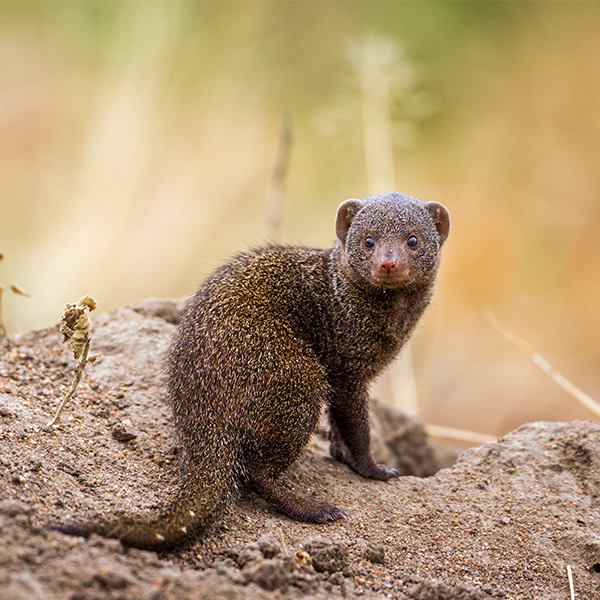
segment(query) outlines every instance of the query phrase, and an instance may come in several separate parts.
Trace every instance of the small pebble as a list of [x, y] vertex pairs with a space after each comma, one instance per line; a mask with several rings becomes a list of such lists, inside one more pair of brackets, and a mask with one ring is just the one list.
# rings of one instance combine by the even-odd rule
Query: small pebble
[[377, 546], [370, 546], [365, 549], [364, 555], [365, 559], [374, 564], [384, 564], [385, 560], [385, 548], [379, 545]]

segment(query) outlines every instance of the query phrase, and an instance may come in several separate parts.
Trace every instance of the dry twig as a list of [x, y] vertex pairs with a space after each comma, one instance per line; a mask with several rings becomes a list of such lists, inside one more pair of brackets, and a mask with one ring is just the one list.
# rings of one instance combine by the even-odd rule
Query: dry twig
[[[3, 293], [6, 289], [10, 289], [14, 293], [20, 295], [29, 297], [31, 295], [25, 291], [16, 284], [7, 284], [5, 285], [0, 285], [0, 337], [6, 337], [7, 331], [3, 321], [2, 314], [2, 297]], [[4, 254], [0, 253], [0, 261], [3, 259], [3, 255]]]
[[75, 304], [67, 304], [64, 310], [59, 331], [63, 336], [63, 343], [70, 340], [74, 358], [79, 360], [75, 373], [73, 382], [70, 389], [63, 399], [54, 417], [46, 426], [52, 427], [58, 420], [63, 409], [67, 402], [71, 398], [80, 382], [85, 367], [88, 362], [95, 362], [97, 355], [88, 356], [90, 344], [90, 336], [91, 322], [87, 313], [97, 308], [97, 301], [89, 296], [84, 296]]
[[486, 314], [491, 323], [501, 334], [515, 345], [524, 353], [529, 356], [532, 362], [535, 364], [559, 386], [592, 413], [596, 416], [600, 418], [600, 405], [555, 369], [552, 366], [545, 358], [538, 353], [526, 342], [522, 338], [512, 331], [502, 326], [495, 318], [489, 309]]

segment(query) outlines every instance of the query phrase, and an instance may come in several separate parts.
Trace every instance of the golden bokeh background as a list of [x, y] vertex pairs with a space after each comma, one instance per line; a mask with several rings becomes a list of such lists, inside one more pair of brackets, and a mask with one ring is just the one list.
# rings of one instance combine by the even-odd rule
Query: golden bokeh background
[[446, 204], [453, 218], [436, 299], [412, 343], [420, 413], [430, 422], [500, 435], [529, 420], [593, 419], [490, 325], [485, 309], [528, 341], [558, 369], [596, 399], [600, 397], [600, 3], [413, 2], [228, 2], [0, 2], [0, 253], [0, 284], [19, 283], [32, 297], [3, 294], [4, 319], [10, 333], [48, 326], [59, 320], [64, 304], [89, 293], [103, 311], [149, 296], [180, 296], [190, 293], [212, 269], [234, 253], [266, 241], [267, 214], [283, 114], [289, 115], [293, 137], [282, 209], [282, 240], [319, 246], [332, 244], [335, 209], [342, 200], [388, 190], [371, 188], [364, 142], [370, 130], [359, 73], [366, 68], [364, 48], [389, 61], [389, 137], [396, 188], [405, 193]]

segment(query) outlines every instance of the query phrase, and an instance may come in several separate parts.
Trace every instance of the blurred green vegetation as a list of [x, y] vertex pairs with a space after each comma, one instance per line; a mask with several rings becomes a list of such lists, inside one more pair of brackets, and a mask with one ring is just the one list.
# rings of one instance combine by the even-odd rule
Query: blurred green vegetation
[[47, 326], [58, 320], [65, 302], [92, 293], [102, 311], [147, 296], [177, 296], [190, 293], [213, 268], [233, 253], [265, 241], [265, 216], [283, 112], [292, 116], [293, 142], [283, 215], [284, 241], [324, 246], [332, 243], [335, 208], [342, 200], [387, 190], [368, 189], [358, 86], [352, 67], [352, 47], [369, 39], [386, 39], [395, 45], [410, 76], [412, 100], [392, 105], [395, 179], [398, 190], [447, 205], [453, 218], [437, 298], [414, 342], [422, 413], [435, 422], [500, 434], [526, 420], [590, 418], [491, 329], [482, 312], [486, 306], [593, 396], [600, 399], [600, 184], [599, 153], [600, 129], [600, 3], [431, 2], [228, 2], [0, 2], [0, 251], [5, 255], [0, 279], [19, 282], [33, 298], [6, 298], [5, 313], [9, 332]]

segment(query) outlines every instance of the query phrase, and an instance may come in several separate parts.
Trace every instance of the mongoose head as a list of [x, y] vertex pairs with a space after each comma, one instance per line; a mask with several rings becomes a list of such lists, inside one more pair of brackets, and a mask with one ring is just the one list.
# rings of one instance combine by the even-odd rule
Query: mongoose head
[[338, 209], [335, 226], [337, 235], [341, 243], [352, 278], [378, 288], [389, 289], [418, 287], [431, 284], [435, 278], [439, 262], [440, 248], [448, 236], [450, 227], [449, 213], [444, 206], [436, 202], [426, 202], [394, 192], [388, 194], [375, 196], [362, 200], [351, 199], [342, 203]]

